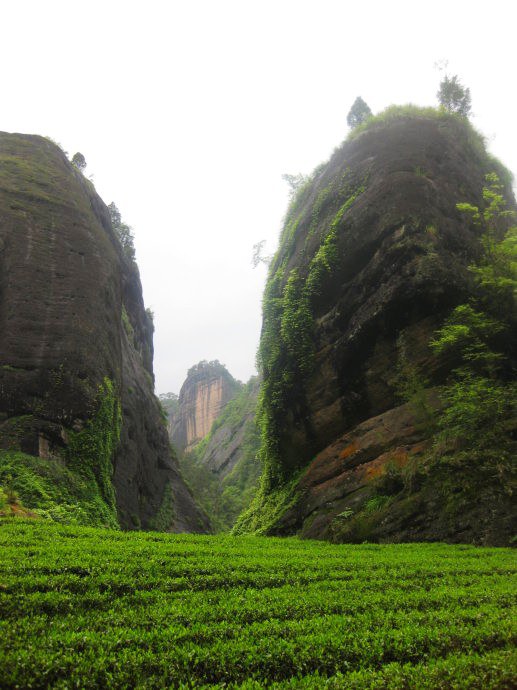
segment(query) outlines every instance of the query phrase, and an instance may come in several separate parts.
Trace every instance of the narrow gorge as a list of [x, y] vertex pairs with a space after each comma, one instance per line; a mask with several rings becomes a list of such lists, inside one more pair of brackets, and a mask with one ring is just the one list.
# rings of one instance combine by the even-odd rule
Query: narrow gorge
[[218, 360], [200, 362], [190, 368], [179, 395], [154, 396], [152, 315], [145, 309], [137, 264], [121, 243], [109, 211], [90, 182], [53, 142], [38, 136], [0, 134], [0, 483], [16, 494], [28, 515], [129, 529], [293, 535], [335, 541], [451, 541], [508, 545], [516, 523], [512, 496], [517, 446], [515, 373], [517, 369], [514, 260], [515, 210], [511, 173], [486, 151], [485, 143], [466, 118], [442, 110], [395, 106], [357, 126], [333, 155], [308, 178], [299, 178], [286, 214], [277, 253], [272, 257], [263, 299], [263, 324], [258, 354], [259, 376], [242, 385]]
[[168, 427], [171, 441], [179, 456], [181, 469], [196, 499], [209, 515], [215, 531], [227, 531], [232, 528], [241, 512], [248, 508], [256, 492], [261, 469], [258, 454], [260, 439], [259, 431], [256, 421], [256, 407], [260, 381], [255, 376], [246, 384], [236, 381], [224, 366], [216, 361], [202, 361], [190, 368], [178, 396], [170, 394], [160, 396], [161, 402], [168, 415]]

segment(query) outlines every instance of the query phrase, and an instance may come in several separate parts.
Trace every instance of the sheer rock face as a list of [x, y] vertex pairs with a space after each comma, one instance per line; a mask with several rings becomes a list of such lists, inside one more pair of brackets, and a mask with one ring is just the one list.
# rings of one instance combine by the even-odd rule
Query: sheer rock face
[[257, 435], [255, 418], [259, 386], [259, 379], [250, 379], [244, 390], [239, 393], [241, 405], [239, 417], [226, 419], [224, 414], [218, 421], [202, 454], [201, 460], [212, 473], [223, 479], [231, 473], [237, 465], [243, 461], [244, 447], [251, 437], [255, 438]]
[[[285, 462], [294, 466], [307, 460], [351, 426], [392, 407], [396, 401], [393, 380], [398, 356], [397, 339], [404, 331], [410, 342], [408, 355], [424, 362], [431, 374], [436, 364], [427, 348], [428, 339], [449, 309], [469, 293], [469, 266], [478, 250], [475, 231], [455, 206], [461, 200], [479, 201], [486, 169], [451, 126], [443, 128], [438, 120], [399, 120], [380, 129], [365, 132], [339, 150], [316, 178], [302, 206], [294, 242], [280, 250], [275, 259], [275, 268], [285, 263], [284, 277], [295, 267], [303, 276], [345, 197], [364, 187], [344, 214], [338, 227], [337, 262], [331, 275], [326, 275], [319, 294], [313, 298], [315, 357], [313, 370], [299, 397], [305, 397], [308, 415], [301, 403], [284, 426], [281, 446]], [[310, 230], [315, 207], [324, 190], [329, 190], [319, 211], [317, 228]], [[340, 184], [347, 190], [339, 199]]]
[[[271, 464], [271, 491], [303, 473], [294, 490], [299, 497], [266, 532], [278, 534], [299, 534], [315, 538], [333, 538], [333, 527], [372, 496], [371, 479], [382, 474], [390, 463], [405, 465], [422, 452], [425, 434], [406, 408], [399, 408], [396, 380], [402, 349], [407, 362], [425, 372], [431, 386], [442, 382], [445, 372], [428, 347], [429, 339], [453, 306], [468, 299], [473, 287], [468, 267], [479, 253], [479, 230], [455, 208], [459, 201], [482, 204], [481, 193], [487, 173], [499, 169], [464, 123], [452, 117], [405, 117], [369, 128], [338, 149], [327, 164], [320, 167], [289, 209], [280, 247], [272, 263], [266, 291], [262, 346], [283, 348], [275, 361], [289, 362], [289, 347], [267, 338], [282, 328], [272, 321], [294, 269], [302, 284], [309, 279], [315, 258], [332, 228], [335, 232], [335, 244], [327, 265], [320, 261], [322, 279], [310, 298], [312, 363], [309, 374], [296, 376], [283, 402], [271, 407], [277, 430], [271, 446], [277, 448], [277, 465]], [[453, 539], [458, 535], [484, 541], [475, 515], [465, 527], [440, 523], [440, 505], [430, 506], [431, 501], [413, 511], [406, 525], [389, 519], [360, 539]], [[281, 384], [282, 366], [265, 364], [265, 398]], [[267, 524], [267, 504], [255, 513], [263, 523], [243, 520], [243, 531]], [[432, 529], [433, 514], [444, 529]], [[386, 514], [397, 515], [393, 506]]]
[[208, 435], [213, 423], [219, 416], [226, 405], [234, 396], [238, 388], [238, 384], [224, 367], [217, 362], [201, 362], [189, 370], [187, 377], [180, 391], [178, 410], [170, 421], [169, 426], [171, 440], [175, 448], [180, 452], [189, 452], [197, 443]]
[[0, 211], [0, 448], [18, 448], [31, 455], [44, 455], [61, 461], [71, 431], [83, 429], [94, 413], [99, 389], [106, 377], [112, 381], [122, 409], [122, 433], [114, 461], [114, 485], [121, 526], [151, 525], [162, 503], [167, 486], [171, 487], [175, 515], [168, 527], [172, 530], [204, 531], [208, 526], [179, 475], [176, 462], [171, 453], [159, 405], [153, 393], [153, 325], [144, 307], [137, 265], [126, 259], [112, 230], [108, 210], [88, 180], [71, 166], [59, 147], [42, 137], [0, 133]]
[[[510, 544], [515, 532], [515, 505], [510, 491], [500, 491], [495, 495], [488, 485], [463, 490], [461, 475], [438, 477], [417, 471], [427, 447], [426, 435], [411, 405], [405, 404], [390, 409], [355, 426], [317, 454], [308, 466], [297, 486], [298, 497], [283, 514], [270, 533], [282, 535], [297, 534], [301, 537], [361, 543], [365, 541], [397, 542], [428, 541], [468, 542], [505, 547]], [[381, 479], [386, 502], [376, 503], [376, 492], [372, 492], [373, 485]], [[444, 494], [442, 482], [452, 484], [455, 499], [452, 504], [450, 495]], [[435, 389], [429, 392], [429, 406], [438, 405]], [[403, 499], [396, 496], [403, 488], [400, 470], [405, 473]], [[369, 500], [371, 509], [364, 511]], [[361, 520], [353, 520], [357, 513]]]

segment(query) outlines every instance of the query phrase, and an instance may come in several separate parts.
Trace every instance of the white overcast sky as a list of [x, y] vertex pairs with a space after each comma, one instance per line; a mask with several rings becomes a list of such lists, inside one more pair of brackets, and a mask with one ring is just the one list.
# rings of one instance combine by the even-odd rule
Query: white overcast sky
[[0, 54], [2, 69], [0, 130], [47, 135], [71, 154], [81, 150], [88, 162], [87, 171], [105, 202], [116, 201], [124, 220], [133, 227], [146, 304], [155, 312], [155, 367], [157, 392], [178, 391], [189, 367], [201, 359], [219, 359], [241, 381], [253, 374], [261, 322], [261, 298], [266, 268], [251, 268], [252, 246], [267, 238], [269, 252], [275, 249], [288, 194], [281, 173], [311, 172], [347, 136], [346, 114], [358, 94], [377, 112], [392, 103], [435, 104], [440, 75], [433, 65], [444, 58], [472, 93], [474, 123], [489, 139], [490, 149], [517, 173], [515, 53], [515, 1], [437, 0], [432, 1], [238, 0], [55, 1], [0, 0], [2, 31]]

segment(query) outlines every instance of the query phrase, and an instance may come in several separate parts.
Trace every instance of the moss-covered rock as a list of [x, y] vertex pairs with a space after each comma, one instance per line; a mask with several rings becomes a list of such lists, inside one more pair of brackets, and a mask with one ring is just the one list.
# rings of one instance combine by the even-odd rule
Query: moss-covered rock
[[[435, 531], [422, 529], [384, 528], [384, 513], [395, 515], [395, 504], [370, 511], [365, 507], [380, 495], [371, 480], [399, 453], [416, 458], [429, 434], [417, 419], [406, 420], [411, 433], [410, 443], [388, 442], [379, 419], [400, 405], [400, 364], [403, 359], [405, 370], [424, 372], [427, 388], [442, 383], [455, 362], [437, 358], [428, 346], [433, 334], [454, 306], [467, 300], [478, 290], [469, 267], [481, 253], [480, 229], [455, 206], [460, 201], [482, 206], [485, 175], [495, 170], [502, 181], [506, 198], [514, 205], [510, 173], [487, 153], [483, 140], [466, 119], [438, 110], [409, 107], [391, 108], [355, 130], [325, 165], [320, 165], [290, 203], [277, 252], [271, 264], [263, 302], [263, 326], [258, 357], [263, 381], [259, 401], [259, 419], [262, 435], [263, 485], [250, 511], [242, 518], [241, 528], [278, 533], [300, 533], [311, 537], [350, 538], [352, 521], [357, 539], [405, 534], [409, 538], [452, 538], [455, 530], [461, 531], [454, 518]], [[288, 486], [289, 504], [272, 516], [271, 497], [284, 495]], [[366, 455], [350, 451], [350, 440], [373, 450]], [[471, 531], [464, 531], [465, 539], [476, 539], [476, 523], [473, 518]], [[370, 425], [384, 442], [371, 444]], [[432, 480], [422, 495], [427, 500], [432, 493]], [[495, 531], [485, 530], [487, 540], [496, 540]], [[344, 437], [337, 459], [332, 453]], [[508, 538], [508, 525], [500, 532]]]
[[159, 404], [153, 393], [153, 325], [144, 304], [137, 264], [125, 255], [112, 228], [109, 212], [91, 184], [54, 143], [39, 136], [0, 133], [0, 448], [33, 457], [75, 473], [78, 480], [95, 486], [108, 512], [125, 527], [149, 527], [162, 506], [167, 485], [173, 488], [176, 510], [168, 529], [195, 530], [208, 527], [182, 480], [170, 447]]

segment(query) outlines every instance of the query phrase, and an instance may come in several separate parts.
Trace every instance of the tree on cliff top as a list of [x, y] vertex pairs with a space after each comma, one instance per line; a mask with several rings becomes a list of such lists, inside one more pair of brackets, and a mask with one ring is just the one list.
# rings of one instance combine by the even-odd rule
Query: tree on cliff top
[[441, 106], [449, 112], [458, 114], [464, 117], [468, 117], [471, 112], [471, 100], [470, 89], [463, 87], [456, 74], [451, 77], [445, 75], [444, 79], [441, 81], [439, 90], [437, 93], [437, 97]]
[[86, 167], [87, 163], [85, 158], [83, 154], [79, 152], [76, 152], [73, 156], [71, 160], [72, 165], [82, 172]]
[[367, 120], [372, 115], [372, 111], [363, 99], [359, 95], [354, 102], [347, 116], [347, 123], [349, 127], [353, 129]]

